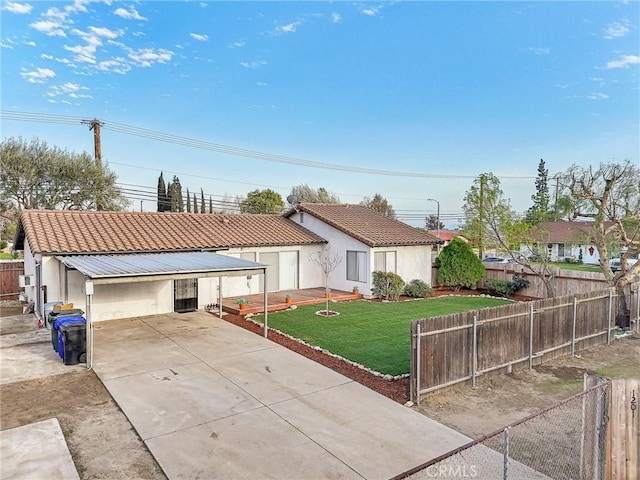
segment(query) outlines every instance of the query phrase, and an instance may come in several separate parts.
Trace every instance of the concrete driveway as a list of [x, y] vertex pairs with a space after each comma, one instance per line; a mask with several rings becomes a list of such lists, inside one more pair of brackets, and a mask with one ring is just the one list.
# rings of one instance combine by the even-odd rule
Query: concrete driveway
[[468, 438], [331, 370], [264, 338], [203, 312], [137, 318], [96, 324], [94, 339], [94, 370], [136, 429], [169, 478], [241, 478], [310, 479], [323, 478], [386, 479], [468, 442]]

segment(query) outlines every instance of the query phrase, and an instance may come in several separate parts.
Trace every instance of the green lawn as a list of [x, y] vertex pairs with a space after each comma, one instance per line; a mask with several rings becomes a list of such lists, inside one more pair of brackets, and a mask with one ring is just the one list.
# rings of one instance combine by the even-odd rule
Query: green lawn
[[602, 272], [602, 270], [599, 266], [579, 264], [573, 264], [565, 262], [554, 262], [550, 264], [561, 269], [570, 270], [584, 271], [597, 272]]
[[[385, 374], [396, 375], [408, 373], [410, 369], [410, 324], [413, 319], [425, 318], [511, 303], [507, 300], [479, 297], [459, 297], [455, 296], [390, 303], [369, 302], [364, 300], [329, 304], [330, 310], [337, 311], [340, 315], [333, 317], [318, 316], [315, 312], [324, 309], [324, 304], [304, 306], [291, 310], [269, 314], [269, 326], [315, 346], [321, 347], [333, 353]], [[263, 316], [257, 316], [253, 320], [263, 323]]]

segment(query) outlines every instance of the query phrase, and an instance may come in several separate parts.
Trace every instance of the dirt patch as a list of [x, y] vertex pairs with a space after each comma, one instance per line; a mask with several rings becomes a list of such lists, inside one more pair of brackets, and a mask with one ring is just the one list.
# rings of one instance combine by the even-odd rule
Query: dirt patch
[[123, 479], [166, 479], [166, 477], [129, 422], [95, 374], [90, 371], [77, 371], [35, 380], [2, 385], [0, 392], [0, 422], [3, 430], [29, 424], [54, 417], [58, 419], [80, 477], [86, 479], [118, 478]]

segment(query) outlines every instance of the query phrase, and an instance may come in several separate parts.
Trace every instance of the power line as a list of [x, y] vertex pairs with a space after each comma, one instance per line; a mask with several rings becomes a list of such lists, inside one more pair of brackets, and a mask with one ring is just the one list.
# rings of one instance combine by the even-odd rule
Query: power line
[[[266, 161], [315, 168], [366, 174], [403, 177], [442, 179], [475, 179], [478, 175], [441, 174], [410, 172], [374, 169], [307, 160], [299, 158], [262, 152], [204, 141], [160, 132], [115, 122], [104, 121], [102, 125], [104, 129], [128, 135], [210, 151]], [[82, 117], [76, 117], [64, 115], [45, 114], [14, 111], [0, 110], [1, 118], [11, 120], [50, 123], [73, 124], [83, 121]], [[506, 179], [532, 179], [537, 177], [527, 176], [501, 176], [495, 175], [499, 178]]]

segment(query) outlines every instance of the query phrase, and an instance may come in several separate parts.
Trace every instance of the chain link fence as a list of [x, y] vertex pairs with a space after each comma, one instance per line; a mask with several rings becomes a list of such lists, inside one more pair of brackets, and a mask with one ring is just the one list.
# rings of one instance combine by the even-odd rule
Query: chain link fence
[[411, 480], [473, 478], [492, 480], [550, 479], [559, 480], [600, 480], [604, 478], [606, 443], [607, 399], [610, 383], [603, 382], [552, 406], [430, 461], [398, 476], [393, 479], [407, 478]]

